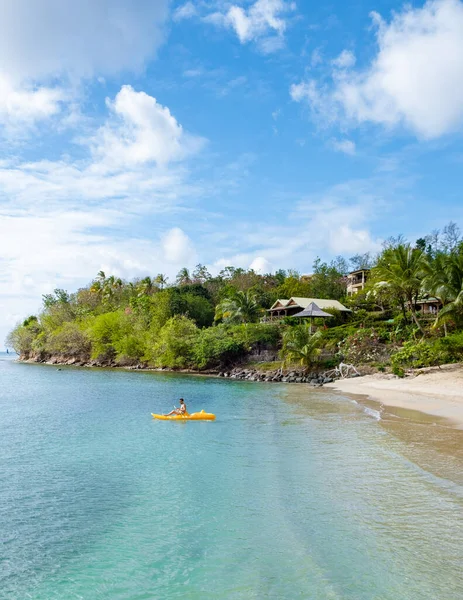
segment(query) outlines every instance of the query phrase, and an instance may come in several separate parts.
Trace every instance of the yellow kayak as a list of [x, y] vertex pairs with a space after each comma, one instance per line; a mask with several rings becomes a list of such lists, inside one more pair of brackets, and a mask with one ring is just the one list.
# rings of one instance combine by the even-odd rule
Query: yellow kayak
[[185, 415], [174, 415], [168, 416], [157, 414], [152, 413], [152, 417], [156, 419], [163, 420], [174, 420], [178, 421], [197, 420], [215, 420], [216, 416], [213, 414], [204, 412], [204, 410], [200, 411], [202, 412], [193, 413]]

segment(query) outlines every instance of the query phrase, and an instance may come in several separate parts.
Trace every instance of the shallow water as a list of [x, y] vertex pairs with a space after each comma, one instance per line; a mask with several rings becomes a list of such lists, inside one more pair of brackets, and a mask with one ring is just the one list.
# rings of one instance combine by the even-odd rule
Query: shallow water
[[[239, 599], [460, 600], [463, 596], [463, 487], [461, 482], [463, 434], [434, 419], [404, 418], [393, 413], [374, 414], [378, 407], [362, 405], [334, 392], [297, 386], [270, 385], [174, 375], [47, 367], [0, 361], [0, 599], [62, 600]], [[172, 423], [151, 420], [150, 413], [168, 411], [181, 395], [186, 398], [189, 411], [204, 409], [217, 414], [217, 422]]]

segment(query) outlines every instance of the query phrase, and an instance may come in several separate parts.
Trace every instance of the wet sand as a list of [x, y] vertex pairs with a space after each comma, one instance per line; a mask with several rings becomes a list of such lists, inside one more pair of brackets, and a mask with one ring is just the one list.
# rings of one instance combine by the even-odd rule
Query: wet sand
[[380, 374], [369, 375], [358, 378], [339, 380], [326, 386], [344, 393], [367, 396], [387, 406], [393, 406], [429, 414], [452, 421], [458, 428], [463, 428], [463, 364], [436, 367], [420, 370], [402, 379], [392, 375]]

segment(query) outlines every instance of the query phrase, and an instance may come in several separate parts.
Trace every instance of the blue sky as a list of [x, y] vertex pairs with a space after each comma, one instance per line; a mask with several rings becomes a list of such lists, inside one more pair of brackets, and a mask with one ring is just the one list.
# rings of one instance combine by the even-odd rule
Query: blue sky
[[407, 3], [385, 0], [316, 2], [275, 0], [192, 0], [186, 3], [163, 0], [98, 0], [82, 3], [65, 0], [1, 0], [0, 37], [0, 338], [20, 319], [39, 308], [41, 295], [61, 286], [71, 291], [89, 282], [99, 270], [129, 278], [167, 273], [172, 280], [181, 267], [203, 262], [213, 273], [230, 264], [267, 271], [290, 267], [308, 273], [316, 255], [326, 259], [379, 249], [384, 238], [402, 233], [413, 240], [453, 220], [463, 228], [462, 178], [463, 72], [463, 1], [451, 0]]

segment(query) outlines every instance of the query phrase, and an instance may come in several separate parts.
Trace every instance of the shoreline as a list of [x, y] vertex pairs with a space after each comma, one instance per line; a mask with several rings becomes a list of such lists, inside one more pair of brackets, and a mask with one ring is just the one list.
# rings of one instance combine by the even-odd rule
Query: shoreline
[[337, 380], [325, 386], [339, 392], [359, 396], [365, 396], [383, 405], [416, 411], [452, 421], [459, 429], [463, 429], [463, 364], [454, 364], [440, 367], [431, 367], [417, 371], [402, 379], [392, 375], [379, 373], [350, 379]]
[[14, 361], [23, 364], [32, 364], [56, 367], [60, 369], [64, 367], [106, 369], [113, 369], [129, 371], [162, 373], [183, 374], [255, 382], [270, 383], [307, 384], [313, 387], [320, 387], [335, 380], [326, 377], [323, 373], [319, 372], [306, 373], [304, 369], [292, 367], [284, 369], [280, 366], [272, 370], [260, 370], [249, 364], [231, 366], [228, 368], [196, 370], [187, 368], [181, 369], [164, 368], [147, 366], [143, 364], [131, 365], [124, 365], [111, 363], [105, 364], [95, 360], [90, 361], [70, 360], [53, 357], [47, 360], [39, 360], [35, 358], [19, 358]]
[[316, 382], [310, 376], [302, 378], [294, 371], [274, 377], [249, 367], [235, 367], [226, 372], [219, 370], [212, 370], [197, 371], [189, 369], [171, 369], [141, 366], [106, 365], [53, 360], [43, 361], [19, 358], [14, 362], [59, 367], [70, 367], [104, 369], [172, 374], [179, 374], [228, 379], [252, 382], [294, 384], [301, 384], [312, 388], [325, 387], [343, 394], [371, 399], [381, 405], [414, 411], [450, 421], [453, 426], [463, 430], [463, 364], [455, 364], [419, 369], [410, 373], [403, 379], [391, 374], [378, 373], [343, 379], [338, 379], [321, 382], [322, 377]]

